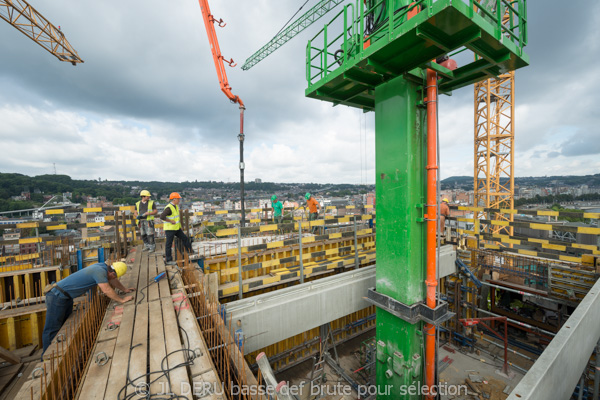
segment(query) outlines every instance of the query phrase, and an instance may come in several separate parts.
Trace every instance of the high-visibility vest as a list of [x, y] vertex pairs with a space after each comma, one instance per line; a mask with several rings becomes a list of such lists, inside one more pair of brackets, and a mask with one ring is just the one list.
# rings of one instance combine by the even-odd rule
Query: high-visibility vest
[[173, 224], [166, 221], [164, 223], [163, 229], [166, 230], [176, 230], [174, 231], [181, 229], [180, 218], [179, 207], [169, 203], [166, 208], [171, 208], [171, 215], [168, 217], [172, 220], [176, 222]]
[[[150, 200], [148, 202], [148, 210], [146, 211], [150, 212], [152, 211], [153, 203], [153, 202], [154, 201]], [[136, 210], [138, 215], [140, 215], [140, 205], [141, 201], [138, 201], [136, 204]], [[153, 220], [155, 219], [154, 215], [149, 215], [145, 218], [149, 221]]]

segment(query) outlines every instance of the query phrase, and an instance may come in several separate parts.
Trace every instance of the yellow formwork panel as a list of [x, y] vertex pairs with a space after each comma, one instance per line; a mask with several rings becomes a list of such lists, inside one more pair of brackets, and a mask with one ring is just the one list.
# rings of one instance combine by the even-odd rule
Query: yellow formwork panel
[[[256, 251], [242, 254], [242, 266], [260, 263], [262, 263], [262, 267], [253, 271], [243, 272], [243, 278], [246, 279], [269, 274], [273, 268], [279, 268], [297, 264], [297, 260], [282, 264], [279, 260], [289, 257], [298, 255], [298, 247], [283, 246], [283, 241], [269, 243], [267, 250]], [[207, 271], [211, 273], [215, 272], [219, 274], [219, 281], [221, 284], [238, 281], [238, 264], [237, 249], [231, 249], [226, 256], [216, 256], [205, 260], [205, 267]], [[337, 248], [342, 247], [354, 246], [353, 238], [340, 239], [321, 242], [312, 241], [309, 246], [303, 246], [303, 260], [312, 261], [324, 260], [337, 253]], [[369, 246], [374, 246], [375, 240], [375, 235], [371, 234], [357, 238], [357, 242], [359, 246], [369, 244]], [[314, 259], [307, 259], [305, 255], [325, 250], [329, 252], [324, 256], [314, 257]], [[244, 248], [243, 251], [248, 249]]]
[[19, 348], [31, 345], [42, 345], [42, 334], [45, 317], [45, 311], [38, 311], [33, 313], [12, 317], [4, 318], [0, 318], [0, 346], [12, 351]]

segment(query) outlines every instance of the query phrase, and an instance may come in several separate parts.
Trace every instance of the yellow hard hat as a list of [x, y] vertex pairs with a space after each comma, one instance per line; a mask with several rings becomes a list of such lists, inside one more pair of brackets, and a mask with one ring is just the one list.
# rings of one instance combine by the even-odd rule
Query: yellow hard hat
[[444, 198], [443, 197], [442, 202], [444, 202], [448, 203], [449, 202], [448, 198]]
[[122, 262], [114, 262], [111, 267], [116, 272], [117, 276], [117, 278], [119, 278], [124, 275], [127, 271], [127, 267], [126, 263]]
[[140, 193], [140, 197], [144, 197], [146, 196], [150, 197], [151, 195], [151, 193], [147, 190], [142, 190]]

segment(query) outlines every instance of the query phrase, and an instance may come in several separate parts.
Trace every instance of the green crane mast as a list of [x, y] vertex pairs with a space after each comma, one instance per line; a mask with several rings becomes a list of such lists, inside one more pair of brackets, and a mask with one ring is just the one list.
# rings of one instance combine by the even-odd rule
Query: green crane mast
[[[437, 169], [435, 147], [426, 144], [435, 136], [437, 91], [444, 93], [527, 65], [530, 58], [522, 51], [527, 41], [526, 0], [463, 1], [449, 0], [358, 0], [347, 5], [309, 41], [306, 50], [306, 96], [375, 112], [377, 239], [376, 287], [369, 290], [367, 298], [376, 305], [377, 373], [377, 399], [421, 399], [425, 369], [428, 384], [436, 384], [433, 373], [435, 367], [429, 345], [436, 326], [449, 317], [446, 304], [432, 297], [434, 306], [424, 300], [435, 288], [435, 256], [433, 262], [433, 275], [425, 274], [433, 252], [427, 235], [436, 219], [436, 202], [431, 203], [431, 171]], [[447, 56], [464, 51], [473, 53], [464, 57], [469, 63], [457, 67]]]

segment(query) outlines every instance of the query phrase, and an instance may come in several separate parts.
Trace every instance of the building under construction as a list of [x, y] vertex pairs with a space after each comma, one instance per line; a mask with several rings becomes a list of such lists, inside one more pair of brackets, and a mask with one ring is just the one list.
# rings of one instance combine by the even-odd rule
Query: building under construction
[[[24, 221], [3, 225], [3, 229], [81, 230], [81, 240], [39, 235], [4, 239], [2, 245], [36, 244], [35, 253], [0, 258], [0, 358], [0, 396], [9, 399], [420, 399], [599, 399], [600, 368], [596, 354], [600, 348], [599, 213], [514, 209], [513, 125], [514, 71], [527, 65], [527, 0], [321, 1], [245, 63], [247, 70], [337, 5], [336, 13], [306, 46], [306, 97], [376, 113], [376, 206], [330, 206], [315, 220], [309, 220], [302, 210], [287, 209], [280, 223], [272, 224], [272, 208], [245, 209], [244, 204], [243, 121], [244, 103], [230, 91], [213, 25], [216, 21], [204, 0], [200, 3], [223, 93], [240, 107], [240, 164], [242, 209], [182, 213], [183, 230], [194, 239], [192, 254], [175, 242], [176, 265], [166, 265], [160, 240], [155, 252], [142, 251], [131, 207], [56, 207], [43, 210], [53, 221]], [[447, 216], [440, 206], [437, 98], [467, 85], [475, 85], [475, 205], [451, 206]], [[120, 306], [96, 290], [76, 299], [73, 312], [42, 357], [39, 350], [45, 317], [45, 287], [95, 263], [123, 260], [129, 265], [122, 285], [136, 289], [133, 300]], [[81, 62], [64, 37], [49, 29], [47, 34], [63, 46], [57, 57], [62, 61]], [[69, 222], [66, 215], [75, 212], [83, 215], [80, 223]], [[88, 222], [99, 211], [107, 215], [102, 222]], [[579, 218], [588, 223], [566, 224], [565, 218]], [[103, 234], [90, 234], [90, 228], [106, 227]], [[210, 222], [218, 214], [225, 222]]]

